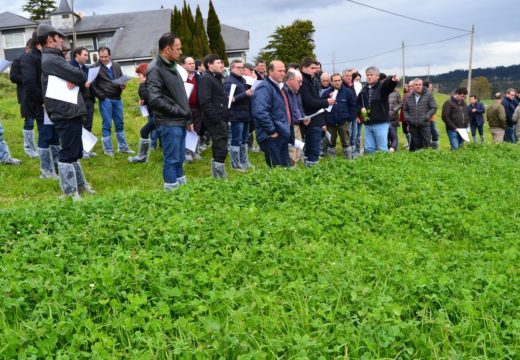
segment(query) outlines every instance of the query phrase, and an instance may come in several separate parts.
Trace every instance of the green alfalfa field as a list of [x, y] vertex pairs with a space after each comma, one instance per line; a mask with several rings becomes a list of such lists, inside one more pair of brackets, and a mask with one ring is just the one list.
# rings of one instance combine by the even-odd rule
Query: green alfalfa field
[[[251, 154], [256, 169], [243, 175], [229, 171], [229, 180], [220, 182], [209, 179], [209, 153], [204, 153], [202, 161], [185, 165], [190, 184], [169, 195], [162, 191], [160, 150], [153, 153], [150, 164], [128, 164], [123, 154], [111, 159], [101, 156], [83, 162], [87, 177], [99, 193], [78, 203], [59, 200], [59, 184], [38, 179], [38, 162], [23, 156], [20, 120], [12, 86], [2, 80], [0, 92], [0, 115], [13, 155], [25, 161], [20, 167], [0, 167], [0, 358], [71, 359], [83, 358], [182, 359], [302, 359], [516, 359], [520, 357], [519, 214], [518, 174], [520, 149], [512, 145], [470, 145], [457, 152], [449, 152], [445, 131], [441, 128], [442, 150], [363, 157], [352, 161], [327, 159], [313, 169], [267, 170], [259, 154]], [[126, 122], [131, 145], [135, 148], [143, 118], [139, 117], [135, 82], [125, 92]], [[100, 134], [99, 117], [96, 113], [95, 134]], [[439, 105], [448, 97], [436, 95]]]

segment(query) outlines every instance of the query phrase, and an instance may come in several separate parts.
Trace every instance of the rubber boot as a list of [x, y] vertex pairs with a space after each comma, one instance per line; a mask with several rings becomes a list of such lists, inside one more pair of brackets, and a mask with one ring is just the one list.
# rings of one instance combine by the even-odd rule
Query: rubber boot
[[240, 159], [241, 167], [244, 169], [250, 169], [255, 167], [249, 162], [248, 157], [248, 145], [247, 143], [245, 144], [241, 144], [240, 147]]
[[409, 133], [407, 134], [405, 134], [406, 139], [407, 143], [406, 147], [409, 148], [411, 144], [411, 134]]
[[86, 180], [80, 163], [79, 161], [72, 163], [74, 167], [77, 182], [77, 186], [78, 192], [85, 192], [91, 194], [95, 194], [96, 192]]
[[187, 180], [186, 176], [182, 176], [178, 178], [177, 177], [177, 182], [178, 182], [180, 186], [182, 186], [187, 184]]
[[63, 193], [62, 198], [71, 197], [75, 201], [80, 200], [81, 198], [78, 192], [78, 187], [74, 164], [70, 163], [66, 163], [58, 162], [59, 177], [60, 187]]
[[352, 148], [353, 147], [349, 146], [342, 149], [342, 154], [345, 159], [352, 159]]
[[225, 168], [225, 164], [223, 163], [218, 162], [214, 160], [212, 160], [212, 169], [211, 167], [212, 172], [212, 176], [216, 179], [226, 179], [227, 177], [226, 171]]
[[174, 182], [176, 183], [164, 183], [164, 191], [166, 192], [170, 192], [174, 190], [175, 189], [179, 188], [180, 185], [178, 181]]
[[145, 139], [141, 138], [139, 142], [138, 153], [136, 156], [127, 158], [129, 159], [127, 160], [132, 163], [145, 163], [149, 161], [149, 157], [151, 148], [151, 140], [149, 139]]
[[484, 135], [483, 133], [480, 137], [480, 144], [484, 144]]
[[240, 146], [231, 146], [231, 152], [230, 150], [231, 160], [231, 166], [233, 170], [241, 171], [242, 172], [246, 170], [241, 167], [240, 156]]
[[472, 136], [473, 141], [476, 145], [477, 141], [477, 136], [475, 135], [476, 136]]
[[102, 143], [105, 155], [113, 157], [114, 155], [111, 136], [106, 136], [108, 137], [102, 137]]
[[327, 156], [332, 157], [330, 158], [335, 158], [337, 153], [336, 148], [334, 147], [327, 147]]
[[2, 139], [0, 142], [0, 163], [12, 165], [20, 165], [22, 162], [18, 159], [11, 157], [10, 150], [8, 146], [6, 141]]
[[37, 149], [40, 159], [40, 166], [41, 172], [40, 179], [58, 179], [58, 175], [55, 171], [52, 158], [52, 154], [50, 148], [45, 149], [41, 148]]
[[305, 160], [304, 165], [306, 168], [310, 168], [318, 164], [318, 161], [314, 161], [316, 162]]
[[431, 144], [432, 149], [438, 149], [439, 147], [439, 141], [432, 141]]
[[120, 131], [122, 132], [116, 132], [116, 138], [118, 146], [118, 151], [122, 153], [130, 154], [131, 155], [135, 154], [135, 151], [131, 150], [128, 146], [126, 139], [126, 136], [124, 131]]
[[61, 147], [60, 145], [50, 145], [49, 148], [51, 152], [54, 169], [56, 174], [58, 174], [58, 170], [59, 154]]
[[36, 152], [36, 147], [35, 143], [34, 134], [33, 130], [23, 130], [24, 142], [24, 148], [25, 154], [31, 158], [38, 158], [39, 156], [37, 150]]

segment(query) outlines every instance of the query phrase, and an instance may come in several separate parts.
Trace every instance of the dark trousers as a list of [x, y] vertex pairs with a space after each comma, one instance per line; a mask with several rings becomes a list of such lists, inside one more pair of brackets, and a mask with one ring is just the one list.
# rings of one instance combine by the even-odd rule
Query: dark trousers
[[394, 150], [398, 150], [398, 134], [397, 127], [390, 124], [389, 128], [388, 137], [388, 146], [389, 148], [393, 148]]
[[83, 119], [83, 127], [90, 132], [92, 132], [93, 123], [94, 111], [94, 102], [90, 100], [85, 100], [85, 104], [87, 109], [87, 113], [85, 117]]
[[311, 162], [315, 162], [319, 161], [321, 140], [322, 140], [322, 134], [323, 132], [321, 127], [311, 126], [304, 126], [305, 141], [304, 154], [307, 159], [307, 161]]
[[429, 148], [431, 145], [431, 126], [429, 125], [420, 127], [409, 125], [409, 129], [412, 139], [412, 144], [410, 147], [410, 151], [419, 150], [425, 148]]
[[63, 163], [72, 163], [77, 161], [82, 158], [83, 151], [82, 138], [81, 139], [83, 126], [82, 117], [78, 117], [73, 119], [53, 120], [53, 122], [59, 137], [61, 145], [61, 149], [59, 153], [59, 161]]
[[194, 126], [194, 130], [199, 136], [203, 134], [201, 134], [203, 115], [202, 111], [198, 108], [191, 108], [193, 125]]
[[38, 148], [48, 149], [50, 145], [60, 145], [59, 137], [57, 133], [54, 125], [44, 125], [44, 121], [43, 118], [38, 118], [36, 119], [38, 131]]
[[288, 139], [280, 137], [274, 138], [269, 138], [263, 141], [259, 144], [261, 149], [264, 153], [266, 162], [269, 167], [281, 166], [284, 167], [290, 167], [289, 153], [288, 146]]
[[156, 125], [155, 127], [154, 119], [152, 115], [150, 115], [149, 114], [147, 123], [142, 127], [140, 131], [140, 135], [142, 139], [148, 139], [153, 130], [156, 130]]
[[227, 144], [227, 139], [228, 127], [227, 122], [220, 120], [216, 123], [207, 119], [208, 118], [204, 117], [203, 122], [210, 136], [212, 144], [212, 148], [213, 160], [220, 163], [224, 163], [226, 159], [228, 153]]

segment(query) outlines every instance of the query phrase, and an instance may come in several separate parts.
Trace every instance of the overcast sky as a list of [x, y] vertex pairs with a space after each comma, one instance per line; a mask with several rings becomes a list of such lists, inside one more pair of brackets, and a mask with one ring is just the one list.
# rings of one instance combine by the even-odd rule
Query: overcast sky
[[[328, 72], [333, 70], [333, 56], [335, 60], [335, 70], [340, 71], [347, 67], [355, 67], [362, 70], [371, 65], [376, 65], [384, 72], [401, 74], [402, 58], [400, 49], [382, 56], [372, 57], [401, 47], [401, 41], [405, 43], [406, 75], [427, 74], [429, 65], [432, 74], [468, 68], [470, 35], [453, 40], [425, 46], [406, 46], [433, 42], [465, 34], [461, 31], [439, 27], [406, 19], [358, 5], [348, 1], [269, 0], [257, 1], [213, 0], [220, 22], [250, 31], [250, 48], [248, 58], [251, 62], [260, 49], [267, 44], [269, 37], [279, 25], [289, 25], [296, 19], [311, 19], [316, 29], [314, 36], [317, 56]], [[518, 20], [518, 5], [510, 1], [499, 1], [441, 0], [419, 2], [415, 0], [358, 0], [362, 3], [415, 18], [456, 28], [471, 30], [471, 25], [475, 24], [475, 38], [473, 58], [473, 67], [490, 67], [520, 63], [520, 28]], [[182, 5], [182, 1], [148, 0], [74, 0], [74, 8], [85, 15], [158, 9], [162, 4], [165, 8]], [[24, 0], [14, 0], [2, 6], [2, 10], [24, 15], [21, 10]], [[193, 10], [200, 3], [203, 16], [207, 15], [208, 1], [199, 2], [188, 0]], [[371, 59], [355, 60], [367, 57]]]

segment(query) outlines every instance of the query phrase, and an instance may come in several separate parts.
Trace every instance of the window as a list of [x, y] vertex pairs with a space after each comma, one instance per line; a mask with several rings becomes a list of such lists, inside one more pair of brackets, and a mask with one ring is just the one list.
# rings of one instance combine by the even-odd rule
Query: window
[[98, 49], [101, 47], [110, 47], [110, 42], [112, 38], [112, 36], [99, 36], [97, 39], [97, 47]]
[[94, 50], [94, 42], [93, 38], [78, 38], [76, 39], [76, 43], [77, 43], [75, 47], [84, 47], [88, 49], [89, 51]]
[[5, 49], [14, 48], [20, 48], [25, 47], [25, 33], [23, 32], [15, 32], [13, 33], [5, 33], [3, 34], [4, 42], [4, 47]]
[[62, 19], [69, 19], [70, 15], [66, 14], [67, 15], [62, 15]]

